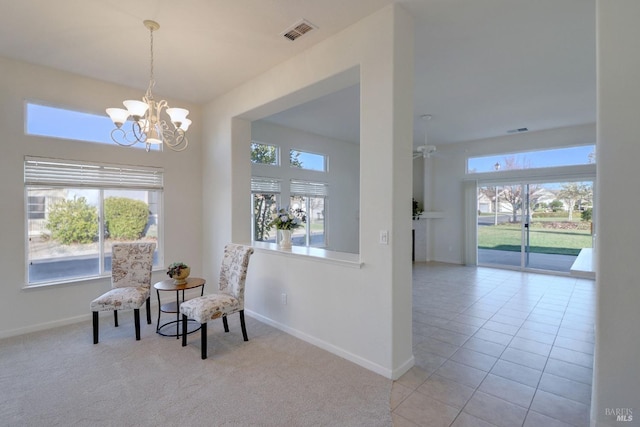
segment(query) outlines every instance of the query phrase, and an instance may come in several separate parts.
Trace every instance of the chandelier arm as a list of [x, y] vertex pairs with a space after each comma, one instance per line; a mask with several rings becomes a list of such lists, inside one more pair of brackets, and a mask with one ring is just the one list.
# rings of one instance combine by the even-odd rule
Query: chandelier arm
[[116, 128], [111, 131], [111, 137], [113, 141], [122, 146], [130, 147], [140, 142], [137, 138], [133, 140], [128, 139], [130, 138], [127, 136], [133, 133], [131, 131], [127, 132], [122, 128]]
[[172, 150], [178, 152], [182, 151], [186, 149], [188, 145], [188, 139], [186, 136], [184, 131], [180, 129], [176, 129], [175, 131], [167, 130], [171, 137], [165, 139], [165, 144]]
[[[139, 122], [133, 122], [131, 128], [131, 133], [135, 139], [135, 142], [146, 143], [146, 135], [145, 131], [142, 127]], [[144, 117], [147, 119], [147, 124], [149, 124], [148, 117]]]

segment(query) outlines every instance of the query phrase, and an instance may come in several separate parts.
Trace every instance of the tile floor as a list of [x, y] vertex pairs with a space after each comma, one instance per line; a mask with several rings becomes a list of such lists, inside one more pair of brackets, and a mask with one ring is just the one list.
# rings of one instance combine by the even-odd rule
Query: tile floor
[[469, 267], [432, 263], [417, 263], [413, 270], [413, 348], [416, 365], [392, 385], [391, 407], [394, 427], [417, 426], [442, 427], [589, 426], [594, 338], [595, 284], [593, 280], [478, 267]]

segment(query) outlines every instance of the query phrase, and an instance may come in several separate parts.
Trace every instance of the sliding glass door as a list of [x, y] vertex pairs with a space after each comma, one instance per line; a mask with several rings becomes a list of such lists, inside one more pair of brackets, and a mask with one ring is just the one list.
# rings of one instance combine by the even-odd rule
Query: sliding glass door
[[478, 231], [478, 264], [505, 266], [527, 269], [543, 270], [568, 273], [581, 249], [592, 247], [593, 181], [552, 181], [548, 182], [520, 182], [479, 185], [477, 193]]
[[514, 183], [509, 185], [496, 184], [492, 185], [483, 185], [478, 187], [478, 263], [483, 264], [490, 264], [520, 267], [522, 263], [523, 234], [521, 221], [522, 215], [522, 204], [520, 198], [523, 185]]

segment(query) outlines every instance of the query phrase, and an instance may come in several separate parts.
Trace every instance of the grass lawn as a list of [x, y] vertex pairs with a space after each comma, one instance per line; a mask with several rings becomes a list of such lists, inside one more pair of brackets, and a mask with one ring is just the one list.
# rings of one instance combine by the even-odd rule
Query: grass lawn
[[[554, 229], [532, 228], [530, 231], [530, 249], [532, 253], [560, 254], [569, 255], [578, 255], [581, 248], [587, 248], [592, 246], [592, 237], [589, 230], [568, 230]], [[502, 224], [495, 226], [478, 226], [478, 247], [482, 249], [489, 249], [520, 252], [521, 248], [521, 231], [520, 224]]]

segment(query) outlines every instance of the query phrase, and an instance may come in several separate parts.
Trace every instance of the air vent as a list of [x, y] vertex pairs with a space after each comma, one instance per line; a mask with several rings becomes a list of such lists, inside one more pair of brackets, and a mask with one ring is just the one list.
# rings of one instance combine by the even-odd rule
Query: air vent
[[528, 131], [528, 128], [520, 128], [516, 129], [508, 130], [507, 133], [510, 134], [526, 132]]
[[284, 37], [292, 41], [293, 41], [315, 29], [317, 29], [317, 27], [308, 21], [304, 19], [301, 20], [282, 33]]

